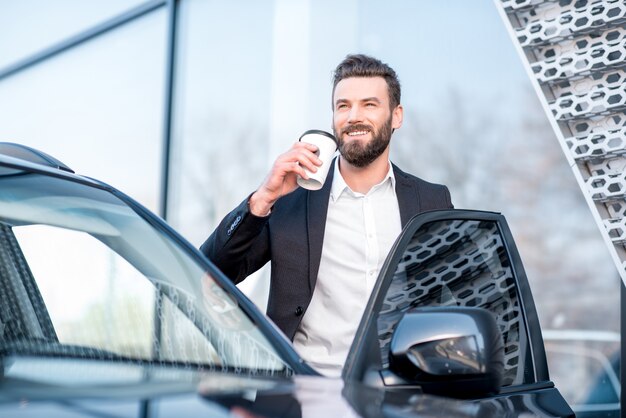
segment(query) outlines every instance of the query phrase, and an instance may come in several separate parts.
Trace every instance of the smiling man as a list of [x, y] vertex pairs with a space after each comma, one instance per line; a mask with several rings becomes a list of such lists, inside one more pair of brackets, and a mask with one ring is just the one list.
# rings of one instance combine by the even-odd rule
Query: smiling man
[[333, 84], [333, 130], [339, 145], [339, 153], [321, 191], [311, 191], [299, 188], [296, 181], [298, 175], [307, 178], [304, 167], [314, 173], [321, 164], [314, 145], [298, 141], [277, 159], [260, 187], [225, 217], [200, 250], [236, 283], [271, 261], [271, 280], [267, 314], [293, 342], [300, 355], [324, 375], [339, 376], [353, 338], [381, 267], [394, 241], [410, 218], [423, 211], [452, 208], [450, 194], [445, 186], [430, 183], [403, 172], [389, 161], [389, 146], [393, 131], [401, 127], [403, 116], [400, 85], [395, 71], [377, 59], [364, 55], [348, 55], [335, 69]]

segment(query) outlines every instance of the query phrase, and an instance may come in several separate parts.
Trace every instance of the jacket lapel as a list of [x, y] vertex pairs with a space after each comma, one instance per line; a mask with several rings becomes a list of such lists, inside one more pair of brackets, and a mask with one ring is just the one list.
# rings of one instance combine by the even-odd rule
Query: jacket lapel
[[420, 205], [415, 183], [401, 170], [399, 168], [392, 164], [396, 181], [396, 192], [400, 213], [402, 228], [406, 225], [411, 218], [420, 212]]
[[315, 286], [320, 264], [324, 236], [330, 193], [334, 172], [335, 159], [330, 166], [327, 178], [322, 189], [315, 191], [307, 191], [307, 225], [309, 252], [309, 289], [312, 295]]

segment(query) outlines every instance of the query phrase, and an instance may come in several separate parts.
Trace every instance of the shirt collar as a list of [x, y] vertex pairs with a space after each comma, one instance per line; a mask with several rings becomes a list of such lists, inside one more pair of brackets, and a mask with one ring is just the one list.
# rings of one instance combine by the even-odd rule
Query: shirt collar
[[[360, 194], [352, 191], [347, 184], [344, 179], [340, 172], [339, 167], [339, 158], [337, 158], [334, 165], [334, 172], [330, 196], [332, 201], [336, 201], [341, 195], [345, 191], [347, 191], [355, 196]], [[389, 182], [395, 191], [396, 181], [392, 166], [390, 161], [388, 161], [388, 171], [386, 175], [382, 181], [376, 185], [371, 188], [370, 192], [380, 187], [387, 182]]]

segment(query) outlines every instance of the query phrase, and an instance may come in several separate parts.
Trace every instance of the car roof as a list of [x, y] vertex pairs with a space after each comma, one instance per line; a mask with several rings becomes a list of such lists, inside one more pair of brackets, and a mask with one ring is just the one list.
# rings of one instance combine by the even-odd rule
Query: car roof
[[[0, 142], [0, 164], [18, 170], [22, 170], [45, 173], [81, 181], [86, 182], [92, 185], [107, 186], [105, 183], [92, 178], [76, 174], [71, 168], [59, 160], [41, 151], [22, 144], [7, 142]], [[1, 171], [0, 175], [4, 175]]]
[[41, 151], [22, 144], [7, 142], [0, 142], [0, 154], [43, 165], [49, 167], [58, 169], [73, 173], [75, 172], [66, 165], [57, 159]]

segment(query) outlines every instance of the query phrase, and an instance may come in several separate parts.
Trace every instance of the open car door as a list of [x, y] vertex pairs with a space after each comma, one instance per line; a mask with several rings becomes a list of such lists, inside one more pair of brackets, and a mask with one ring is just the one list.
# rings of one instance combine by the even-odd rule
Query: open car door
[[463, 210], [443, 210], [419, 214], [409, 221], [387, 257], [369, 301], [346, 363], [343, 374], [346, 381], [384, 389], [386, 400], [381, 402], [381, 408], [388, 407], [392, 395], [406, 394], [398, 404], [404, 409], [418, 409], [422, 398], [417, 393], [463, 398], [462, 404], [472, 403], [479, 417], [488, 410], [499, 416], [525, 411], [540, 416], [560, 417], [575, 416], [549, 378], [539, 321], [526, 275], [512, 236], [504, 216], [498, 213]]

